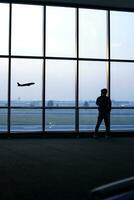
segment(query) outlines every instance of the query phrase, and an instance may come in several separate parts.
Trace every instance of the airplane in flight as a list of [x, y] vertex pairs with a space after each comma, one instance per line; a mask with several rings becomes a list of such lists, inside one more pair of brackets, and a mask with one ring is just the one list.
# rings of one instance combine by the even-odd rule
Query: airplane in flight
[[17, 83], [18, 87], [29, 86], [36, 84], [33, 82], [26, 83], [24, 84], [20, 84], [18, 81]]

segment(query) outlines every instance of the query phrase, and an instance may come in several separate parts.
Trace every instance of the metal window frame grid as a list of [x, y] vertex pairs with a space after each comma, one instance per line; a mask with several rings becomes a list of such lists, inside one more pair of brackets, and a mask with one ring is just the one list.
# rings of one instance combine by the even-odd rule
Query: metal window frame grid
[[[23, 4], [23, 2], [7, 1], [9, 5], [9, 49], [8, 54], [10, 55], [0, 55], [0, 58], [8, 58], [8, 64], [9, 62], [8, 71], [8, 106], [1, 106], [0, 109], [7, 109], [8, 113], [7, 120], [7, 132], [4, 132], [9, 136], [15, 133], [11, 131], [11, 109], [41, 109], [42, 111], [42, 130], [41, 134], [44, 135], [51, 133], [45, 130], [45, 113], [46, 109], [73, 109], [75, 112], [75, 131], [72, 133], [78, 135], [80, 134], [79, 125], [79, 110], [86, 109], [90, 110], [91, 109], [97, 109], [97, 107], [80, 107], [79, 104], [79, 61], [104, 61], [108, 63], [108, 68], [107, 85], [109, 97], [110, 97], [110, 91], [111, 85], [110, 81], [111, 73], [111, 68], [110, 66], [112, 62], [126, 62], [130, 63], [130, 62], [134, 63], [134, 60], [112, 59], [111, 60], [110, 49], [110, 14], [111, 8], [89, 7], [73, 5], [60, 4], [50, 3], [47, 2], [35, 4], [35, 2], [32, 3], [28, 2], [24, 4], [29, 5], [36, 5], [43, 6], [43, 24], [44, 28], [43, 33], [43, 56], [30, 56], [12, 55], [11, 53], [12, 21], [12, 5], [16, 3], [17, 4]], [[23, 59], [21, 58], [28, 59], [42, 59], [43, 61], [43, 69], [42, 78], [43, 82], [42, 91], [42, 106], [32, 107], [21, 107], [11, 106], [11, 60], [12, 58]], [[48, 6], [52, 6], [71, 7], [75, 9], [75, 27], [76, 31], [75, 36], [76, 38], [75, 42], [76, 48], [76, 57], [56, 57], [46, 56], [46, 7]], [[49, 107], [45, 105], [45, 100], [46, 86], [45, 82], [46, 78], [46, 59], [49, 60], [55, 59], [56, 60], [74, 60], [76, 61], [75, 82], [75, 106], [69, 107], [71, 106], [63, 107]], [[107, 29], [107, 55], [108, 55], [106, 59], [96, 58], [80, 58], [79, 55], [79, 11], [81, 8], [88, 9], [92, 9], [101, 10], [99, 9], [106, 11]], [[114, 107], [111, 109], [134, 109], [134, 107]], [[134, 10], [130, 10], [114, 9], [116, 11], [122, 11], [131, 12]], [[5, 3], [5, 1], [0, 1], [0, 3]]]

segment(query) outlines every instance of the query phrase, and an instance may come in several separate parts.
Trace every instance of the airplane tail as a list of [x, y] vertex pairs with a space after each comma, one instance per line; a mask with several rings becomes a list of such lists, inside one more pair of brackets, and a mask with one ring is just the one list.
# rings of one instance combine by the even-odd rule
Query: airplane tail
[[17, 84], [19, 87], [21, 85], [18, 81]]

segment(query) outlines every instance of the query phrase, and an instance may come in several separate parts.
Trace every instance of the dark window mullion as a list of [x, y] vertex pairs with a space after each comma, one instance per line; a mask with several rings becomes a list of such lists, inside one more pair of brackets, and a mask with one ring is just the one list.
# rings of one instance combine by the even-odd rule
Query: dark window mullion
[[75, 89], [76, 95], [75, 99], [76, 97], [76, 104], [75, 119], [75, 129], [77, 134], [79, 134], [79, 8], [76, 8], [76, 53], [77, 59], [76, 74], [76, 84]]
[[11, 105], [11, 36], [12, 22], [12, 5], [10, 2], [9, 7], [9, 59], [8, 74], [8, 134], [10, 134], [10, 124], [11, 120], [10, 122], [11, 118], [10, 119], [11, 112], [11, 107], [10, 109]]
[[[108, 36], [107, 34], [108, 38], [108, 61], [109, 59], [108, 64], [108, 95], [110, 99], [111, 96], [111, 78], [110, 80], [111, 74], [111, 65], [110, 67], [111, 61], [111, 54], [110, 49], [111, 51], [110, 47], [111, 49], [110, 44], [110, 10], [108, 10], [107, 13], [107, 20], [108, 24], [107, 22], [108, 29], [107, 27], [108, 32]], [[110, 118], [109, 121], [110, 119], [109, 125], [111, 128], [111, 116], [110, 114]]]
[[45, 55], [46, 57], [46, 7], [44, 4], [44, 16], [43, 23], [44, 21], [43, 26], [44, 29], [43, 32], [44, 43], [43, 48], [44, 57], [43, 72], [43, 84], [42, 91], [43, 89], [42, 93], [43, 97], [42, 98], [42, 104], [43, 108], [42, 113], [42, 121], [43, 125], [42, 123], [43, 127], [42, 125], [43, 131], [44, 133], [45, 131], [45, 99], [46, 87], [45, 82], [46, 68]]
[[110, 71], [110, 65], [111, 61], [110, 63], [111, 57], [110, 52], [111, 54], [110, 49], [110, 10], [107, 11], [108, 15], [107, 13], [107, 18], [108, 24], [107, 22], [108, 29], [107, 27], [108, 32], [108, 36], [107, 34], [108, 40], [108, 45], [107, 43], [108, 47], [108, 92], [110, 98], [111, 95], [110, 90], [111, 92], [110, 78], [110, 74], [111, 76]]

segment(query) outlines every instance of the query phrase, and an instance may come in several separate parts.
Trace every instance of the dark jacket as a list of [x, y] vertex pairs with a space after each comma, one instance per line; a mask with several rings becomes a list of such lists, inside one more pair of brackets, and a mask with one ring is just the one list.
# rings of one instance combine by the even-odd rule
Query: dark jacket
[[110, 112], [111, 110], [111, 101], [109, 97], [105, 96], [102, 96], [98, 97], [96, 101], [96, 105], [98, 105], [98, 109], [100, 113], [105, 113], [103, 114]]

